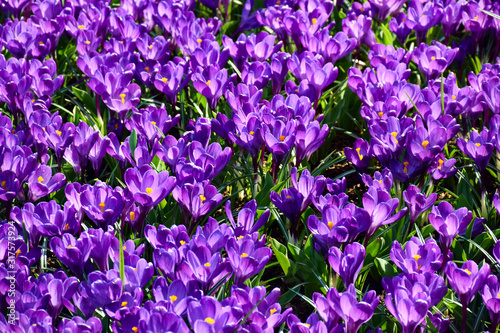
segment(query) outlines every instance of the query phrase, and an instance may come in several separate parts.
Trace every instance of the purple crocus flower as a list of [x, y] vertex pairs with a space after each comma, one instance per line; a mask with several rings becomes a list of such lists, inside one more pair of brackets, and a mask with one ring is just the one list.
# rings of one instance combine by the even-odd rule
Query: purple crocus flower
[[229, 306], [224, 307], [213, 297], [204, 296], [200, 301], [191, 301], [188, 306], [187, 312], [187, 316], [191, 325], [196, 333], [200, 333], [231, 332], [235, 330], [237, 326], [239, 318], [235, 318], [231, 313], [231, 309]]
[[155, 140], [160, 138], [166, 136], [171, 129], [176, 126], [180, 119], [180, 115], [176, 115], [175, 117], [171, 117], [167, 112], [163, 105], [159, 108], [153, 106], [149, 106], [138, 112], [134, 113], [127, 124], [127, 128], [131, 131], [134, 129], [140, 134], [146, 137], [148, 142], [149, 147], [152, 147]]
[[238, 213], [237, 221], [235, 222], [233, 215], [231, 211], [231, 201], [227, 200], [225, 206], [225, 211], [228, 218], [234, 230], [235, 237], [243, 236], [247, 234], [251, 234], [258, 231], [268, 220], [270, 215], [270, 211], [268, 210], [261, 214], [258, 220], [255, 222], [255, 218], [257, 211], [257, 202], [254, 200], [248, 201]]
[[[434, 79], [438, 78], [453, 61], [455, 58], [459, 50], [458, 48], [452, 49], [438, 42], [435, 42], [429, 46], [423, 43], [419, 47], [414, 50], [412, 58], [419, 68], [426, 76], [428, 80]], [[418, 3], [420, 1], [412, 1]]]
[[402, 7], [405, 2], [405, 0], [370, 0], [369, 3], [376, 8], [377, 14], [377, 20], [380, 22], [384, 21], [385, 19], [393, 13], [398, 11]]
[[487, 279], [485, 283], [481, 293], [483, 301], [485, 305], [489, 312], [491, 321], [491, 326], [490, 331], [495, 332], [498, 325], [500, 321], [500, 284], [498, 280], [498, 277], [494, 275], [490, 275]]
[[[80, 231], [80, 224], [76, 218], [76, 211], [70, 203], [66, 202], [64, 206], [64, 211], [56, 201], [52, 200], [48, 202], [40, 202], [34, 209], [31, 203], [25, 204], [22, 212], [25, 218], [32, 218], [33, 223], [36, 228], [38, 233], [46, 237], [60, 236], [65, 233], [78, 234]], [[33, 215], [30, 217], [26, 216], [29, 211], [33, 211]]]
[[8, 170], [0, 172], [0, 200], [9, 203], [14, 199], [19, 189], [19, 181], [16, 177], [16, 175], [11, 171]]
[[77, 241], [70, 233], [64, 233], [62, 238], [56, 237], [51, 238], [50, 243], [50, 247], [56, 257], [74, 273], [78, 278], [83, 279], [83, 273], [84, 265], [89, 258], [92, 248], [92, 244], [87, 233], [83, 233]]
[[97, 139], [99, 132], [94, 130], [88, 125], [84, 122], [80, 122], [75, 131], [73, 143], [66, 150], [64, 154], [65, 159], [72, 165], [77, 173], [81, 173], [83, 175], [88, 162], [88, 158], [89, 154]]
[[28, 198], [32, 203], [43, 197], [60, 189], [64, 185], [66, 181], [66, 177], [61, 173], [57, 173], [52, 177], [52, 171], [50, 167], [45, 165], [40, 165], [28, 178], [28, 185], [29, 189]]
[[415, 273], [424, 273], [426, 272], [433, 273], [440, 269], [442, 265], [442, 252], [434, 239], [429, 239], [423, 244], [417, 237], [412, 237], [405, 245], [404, 251], [399, 241], [394, 241], [391, 248], [390, 255], [392, 262], [406, 274]]
[[457, 138], [457, 143], [458, 147], [470, 157], [474, 162], [480, 172], [484, 172], [490, 159], [494, 149], [494, 143], [495, 133], [491, 132], [485, 127], [482, 132], [478, 133], [474, 130], [470, 132], [470, 137], [468, 141], [462, 138]]
[[437, 206], [433, 206], [428, 218], [431, 224], [440, 236], [440, 241], [444, 256], [443, 266], [446, 263], [449, 250], [456, 236], [460, 233], [465, 230], [472, 220], [472, 213], [465, 207], [460, 208], [455, 211], [450, 203], [446, 201], [442, 201]]
[[366, 293], [361, 301], [358, 301], [354, 284], [350, 284], [344, 292], [340, 293], [334, 288], [330, 289], [327, 294], [327, 301], [331, 304], [333, 311], [337, 313], [338, 316], [344, 320], [345, 324], [345, 332], [356, 333], [359, 329], [361, 325], [371, 319], [375, 310], [379, 303], [379, 298], [374, 290], [371, 290]]
[[103, 308], [120, 298], [122, 294], [123, 286], [122, 280], [113, 276], [113, 272], [109, 271], [105, 273], [98, 271], [94, 271], [89, 274], [87, 281], [83, 281], [80, 286], [80, 291], [85, 298], [89, 298], [94, 304], [97, 307]]
[[437, 194], [433, 193], [426, 197], [425, 194], [422, 194], [419, 188], [414, 185], [410, 185], [407, 190], [403, 191], [403, 197], [410, 210], [410, 220], [411, 226], [415, 222], [419, 215], [428, 210], [435, 202], [437, 198]]
[[144, 207], [151, 208], [156, 205], [168, 196], [172, 191], [176, 185], [176, 181], [175, 177], [169, 177], [168, 171], [163, 171], [159, 173], [155, 171], [148, 165], [144, 165], [139, 170], [134, 168], [127, 169], [125, 176], [125, 181], [129, 189], [134, 196], [134, 200]]
[[371, 28], [372, 24], [372, 18], [368, 17], [364, 15], [357, 15], [354, 13], [350, 13], [342, 22], [342, 28], [343, 32], [347, 34], [347, 36], [355, 38], [357, 42], [357, 47], [360, 47], [361, 43], [365, 44], [369, 47], [373, 46], [376, 42], [376, 40], [374, 32]]
[[391, 279], [386, 277], [382, 278], [382, 283], [385, 289], [388, 293], [385, 299], [386, 306], [390, 313], [398, 320], [402, 327], [402, 332], [407, 333], [413, 333], [420, 324], [425, 318], [430, 308], [438, 304], [445, 295], [448, 289], [444, 284], [444, 279], [440, 276], [429, 273], [419, 274], [413, 273], [408, 275], [400, 275]]
[[101, 181], [97, 181], [94, 186], [85, 188], [80, 195], [80, 200], [83, 210], [90, 219], [99, 227], [106, 230], [109, 225], [113, 225], [119, 218], [124, 206], [124, 201], [122, 197], [121, 188], [118, 188], [114, 190], [109, 186]]
[[258, 247], [251, 239], [243, 238], [241, 242], [234, 238], [231, 238], [226, 245], [226, 251], [228, 255], [229, 261], [234, 273], [234, 283], [237, 284], [243, 283], [251, 276], [261, 271], [268, 262], [272, 255], [272, 251], [270, 248], [263, 246]]
[[402, 44], [404, 45], [405, 42], [409, 34], [412, 30], [407, 27], [406, 22], [406, 15], [404, 11], [392, 18], [391, 19], [389, 23], [389, 27], [390, 31], [394, 33]]
[[362, 171], [366, 169], [370, 163], [372, 155], [371, 151], [372, 149], [368, 142], [360, 138], [355, 141], [353, 148], [347, 147], [344, 150], [345, 155], [348, 160], [360, 171]]
[[192, 231], [196, 223], [204, 216], [214, 209], [221, 202], [223, 197], [214, 186], [210, 185], [209, 181], [202, 181], [204, 182], [193, 184], [185, 184], [181, 186], [177, 185], [173, 190], [173, 197], [179, 204], [184, 213], [183, 216], [189, 226], [189, 231]]
[[395, 222], [402, 218], [407, 213], [407, 208], [405, 208], [392, 215], [395, 211], [399, 204], [399, 200], [396, 198], [391, 198], [390, 194], [384, 190], [371, 187], [363, 196], [363, 207], [371, 215], [371, 225], [367, 231], [366, 235], [365, 246], [379, 227]]
[[192, 74], [188, 73], [187, 64], [183, 63], [179, 61], [170, 61], [162, 67], [158, 73], [156, 74], [154, 84], [157, 89], [165, 94], [175, 110], [175, 104], [176, 106], [178, 92], [182, 90], [189, 82]]
[[[296, 121], [291, 120], [286, 123], [280, 120], [276, 120], [271, 128], [264, 124], [264, 128], [261, 131], [261, 136], [270, 152], [273, 154], [273, 158], [276, 162], [276, 165], [280, 165], [283, 161], [286, 155], [290, 150], [294, 144], [295, 140], [296, 126]], [[277, 170], [274, 170], [275, 176], [277, 176]]]
[[297, 165], [299, 165], [306, 156], [308, 160], [312, 154], [323, 144], [329, 133], [329, 127], [325, 124], [321, 127], [318, 121], [316, 120], [306, 125], [303, 123], [298, 123], [296, 134], [295, 141]]
[[417, 39], [418, 43], [424, 42], [428, 30], [437, 24], [438, 24], [442, 16], [443, 11], [442, 6], [431, 2], [426, 3], [424, 6], [422, 2], [415, 0], [411, 0], [408, 8], [406, 22], [406, 26], [410, 29], [416, 31]]
[[[446, 275], [451, 286], [456, 292], [462, 304], [464, 317], [465, 317], [469, 303], [473, 300], [477, 292], [483, 288], [491, 271], [490, 266], [486, 263], [482, 265], [481, 269], [478, 269], [478, 265], [474, 261], [470, 260], [464, 263], [460, 269], [454, 262], [448, 262], [445, 271]], [[463, 323], [466, 323], [465, 318], [463, 318]], [[464, 327], [461, 331], [465, 331]]]
[[226, 89], [228, 82], [228, 74], [226, 68], [220, 69], [218, 66], [210, 65], [201, 72], [194, 74], [192, 78], [194, 88], [201, 94], [206, 97], [208, 103], [211, 110], [215, 110], [218, 102], [223, 93]]
[[346, 245], [343, 253], [338, 247], [331, 247], [328, 253], [328, 261], [333, 269], [342, 279], [344, 283], [344, 286], [348, 286], [355, 282], [362, 267], [365, 256], [365, 247], [357, 242]]

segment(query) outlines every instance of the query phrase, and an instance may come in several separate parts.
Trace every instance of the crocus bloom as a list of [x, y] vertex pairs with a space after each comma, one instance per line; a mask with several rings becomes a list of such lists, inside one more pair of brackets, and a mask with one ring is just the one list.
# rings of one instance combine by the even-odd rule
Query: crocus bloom
[[[429, 46], [423, 43], [417, 48], [416, 47], [413, 53], [413, 59], [418, 66], [420, 70], [424, 72], [428, 80], [435, 79], [442, 74], [445, 70], [454, 60], [458, 52], [458, 48], [452, 49], [438, 42], [434, 42], [434, 44]], [[419, 3], [419, 1], [412, 1], [415, 3]]]
[[138, 170], [134, 168], [127, 169], [125, 176], [125, 181], [135, 200], [144, 207], [151, 208], [160, 202], [171, 193], [176, 184], [176, 180], [175, 177], [169, 177], [168, 171], [163, 171], [159, 173], [155, 171], [148, 165], [144, 165]]
[[472, 220], [472, 213], [466, 207], [462, 207], [456, 210], [454, 210], [451, 204], [446, 201], [441, 201], [438, 206], [433, 206], [430, 214], [429, 215], [429, 221], [434, 228], [440, 235], [440, 241], [446, 257], [447, 251], [451, 246], [456, 236], [461, 232], [466, 229], [469, 224]]
[[97, 181], [94, 186], [86, 188], [81, 194], [80, 197], [82, 208], [88, 217], [99, 227], [106, 229], [110, 225], [114, 224], [118, 219], [123, 209], [124, 203], [120, 189], [118, 188], [114, 190], [109, 186], [101, 181]]
[[204, 296], [200, 301], [193, 301], [188, 304], [187, 315], [190, 323], [196, 333], [200, 333], [204, 332], [208, 333], [223, 332], [231, 332], [235, 330], [240, 318], [235, 318], [231, 313], [231, 307], [228, 306], [224, 307], [213, 297]]
[[410, 185], [407, 190], [403, 191], [403, 197], [410, 210], [410, 223], [412, 224], [415, 222], [419, 215], [428, 210], [435, 202], [437, 198], [437, 194], [435, 193], [430, 194], [429, 197], [426, 198], [425, 194], [422, 194], [417, 186], [413, 185]]
[[29, 192], [28, 197], [30, 201], [34, 202], [43, 197], [58, 190], [63, 186], [66, 181], [66, 177], [61, 173], [57, 173], [52, 177], [52, 171], [50, 167], [45, 165], [40, 165], [28, 178], [28, 182]]
[[473, 300], [477, 292], [483, 288], [491, 271], [490, 266], [486, 263], [482, 265], [481, 269], [478, 269], [478, 265], [474, 261], [470, 260], [464, 263], [460, 269], [454, 262], [448, 262], [445, 271], [449, 282], [451, 286], [456, 292], [463, 306], [467, 307], [469, 303]]
[[434, 239], [428, 239], [423, 245], [418, 238], [412, 237], [405, 245], [404, 251], [399, 241], [394, 241], [391, 248], [390, 255], [392, 262], [406, 274], [415, 273], [424, 273], [426, 272], [433, 273], [440, 269], [442, 262], [442, 252]]
[[199, 73], [195, 73], [192, 78], [195, 89], [201, 94], [206, 97], [209, 106], [211, 110], [215, 110], [215, 108], [222, 94], [226, 89], [228, 82], [228, 74], [225, 68], [221, 69], [217, 66], [211, 65]]
[[250, 239], [245, 239], [240, 243], [235, 238], [231, 238], [226, 245], [226, 251], [228, 255], [229, 261], [234, 273], [234, 283], [237, 284], [243, 283], [251, 276], [261, 271], [268, 262], [272, 255], [272, 250], [266, 246], [259, 247]]
[[482, 132], [478, 133], [474, 130], [470, 132], [470, 137], [468, 141], [462, 138], [457, 138], [457, 143], [458, 147], [470, 157], [474, 162], [480, 172], [484, 172], [490, 159], [494, 149], [494, 134], [484, 127]]
[[498, 280], [498, 277], [494, 275], [490, 275], [486, 281], [481, 294], [486, 307], [488, 309], [492, 323], [491, 331], [495, 332], [498, 325], [500, 321], [500, 284]]
[[344, 150], [345, 156], [357, 169], [361, 171], [366, 169], [370, 163], [372, 155], [371, 151], [371, 147], [368, 142], [360, 138], [355, 141], [353, 148], [347, 147]]
[[90, 239], [86, 233], [83, 233], [77, 241], [70, 233], [65, 233], [62, 238], [54, 237], [50, 240], [50, 247], [56, 256], [64, 265], [68, 266], [75, 275], [80, 278], [83, 278], [83, 273], [84, 265], [88, 260], [92, 248]]
[[388, 292], [385, 303], [390, 313], [398, 320], [402, 327], [402, 332], [407, 333], [413, 333], [420, 324], [425, 318], [429, 309], [433, 306], [437, 305], [445, 295], [448, 289], [444, 284], [444, 279], [438, 275], [429, 273], [420, 274], [412, 273], [407, 276], [400, 275], [391, 279], [386, 277], [381, 280], [385, 290]]
[[301, 123], [297, 126], [297, 130], [295, 139], [296, 155], [297, 160], [296, 164], [299, 165], [306, 156], [308, 160], [312, 154], [323, 144], [329, 133], [329, 127], [325, 124], [321, 127], [318, 121], [315, 120], [308, 125]]
[[365, 254], [365, 247], [357, 242], [346, 245], [343, 253], [338, 247], [331, 247], [328, 253], [328, 261], [333, 269], [342, 279], [344, 283], [344, 286], [348, 286], [355, 282], [360, 271], [363, 265]]
[[82, 294], [87, 298], [90, 298], [97, 307], [103, 308], [119, 298], [122, 294], [123, 283], [121, 279], [114, 277], [111, 271], [105, 273], [98, 271], [94, 271], [89, 274], [87, 281], [83, 281], [80, 286]]

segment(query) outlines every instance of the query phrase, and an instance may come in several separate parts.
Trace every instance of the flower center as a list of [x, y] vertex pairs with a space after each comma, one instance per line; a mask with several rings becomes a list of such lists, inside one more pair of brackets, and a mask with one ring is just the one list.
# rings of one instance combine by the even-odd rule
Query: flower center
[[208, 262], [203, 265], [206, 267], [211, 267], [211, 264]]
[[149, 67], [147, 66], [146, 65], [145, 69], [148, 74], [149, 72]]
[[249, 257], [248, 256], [248, 254], [247, 253], [243, 253], [242, 255], [241, 253], [241, 258]]
[[128, 303], [127, 301], [123, 301], [121, 304], [122, 307], [126, 307]]
[[441, 170], [442, 165], [444, 161], [441, 159], [439, 159], [438, 162], [439, 164], [437, 168], [440, 170]]
[[184, 245], [186, 242], [182, 240], [180, 242], [181, 245]]
[[202, 39], [197, 39], [197, 42], [200, 43], [202, 42]]
[[102, 212], [104, 211], [105, 203], [103, 202], [102, 201], [99, 205], [101, 209], [101, 213]]
[[404, 169], [403, 171], [406, 175], [407, 171], [407, 167], [409, 164], [409, 162], [403, 162], [404, 166]]
[[83, 25], [79, 25], [78, 27], [80, 30], [85, 28], [85, 26]]
[[471, 275], [471, 271], [467, 270], [469, 269], [464, 269], [465, 272], [469, 275]]
[[285, 136], [281, 135], [279, 138], [281, 142], [283, 142], [285, 138]]
[[363, 157], [362, 153], [361, 155], [360, 153], [360, 149], [362, 148], [356, 148], [356, 150], [358, 154], [359, 160], [362, 161]]
[[413, 256], [413, 257], [418, 264], [418, 260], [422, 257], [421, 256], [417, 254]]
[[135, 219], [135, 212], [131, 211], [133, 212], [130, 212], [130, 220], [133, 222]]
[[452, 100], [456, 100], [456, 96], [454, 95], [452, 95]]
[[333, 221], [329, 221], [327, 224], [330, 229], [331, 231], [332, 229], [334, 224]]
[[207, 86], [210, 86], [210, 80], [207, 81]]
[[136, 333], [138, 332], [138, 328], [134, 326], [133, 328], [132, 326], [132, 331], [135, 333]]
[[124, 103], [125, 105], [125, 98], [126, 94], [123, 94], [123, 93], [119, 95], [121, 99], [123, 105]]
[[313, 26], [317, 23], [317, 19], [315, 18], [312, 19], [312, 24]]
[[215, 320], [213, 318], [207, 317], [204, 321], [210, 324], [214, 324], [215, 322]]
[[177, 296], [173, 295], [172, 295], [168, 298], [173, 302], [174, 302], [179, 298]]
[[56, 132], [60, 137], [62, 134], [62, 132], [57, 130]]
[[435, 60], [436, 59], [434, 55], [433, 57], [432, 55], [431, 60]]
[[253, 136], [255, 132], [254, 131], [250, 131], [249, 133], [252, 137]]
[[167, 78], [163, 77], [161, 80], [166, 84], [168, 80]]
[[278, 309], [272, 308], [270, 311], [270, 315], [273, 315], [277, 310]]
[[18, 257], [21, 252], [21, 249], [18, 249], [16, 252], [16, 257]]
[[429, 143], [429, 142], [430, 141], [426, 140], [422, 142], [422, 146], [423, 146], [425, 150], [426, 148]]
[[476, 143], [474, 144], [478, 147], [480, 147], [481, 144], [480, 143]]
[[203, 205], [204, 201], [206, 201], [206, 197], [203, 195], [199, 195], [201, 203], [202, 203]]
[[379, 112], [378, 115], [380, 117], [384, 116], [383, 115], [383, 112]]
[[152, 193], [153, 189], [152, 191], [152, 188], [146, 188], [146, 191], [148, 195]]
[[37, 180], [39, 181], [37, 182], [41, 182], [40, 183], [44, 181], [44, 178], [41, 176], [39, 176]]
[[88, 45], [92, 44], [91, 43], [91, 42], [87, 40], [87, 41], [84, 42]]

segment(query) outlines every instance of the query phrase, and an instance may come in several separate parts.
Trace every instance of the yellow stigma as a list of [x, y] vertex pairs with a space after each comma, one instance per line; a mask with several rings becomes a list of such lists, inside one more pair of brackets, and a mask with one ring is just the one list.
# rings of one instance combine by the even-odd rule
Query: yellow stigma
[[2, 187], [5, 187], [6, 183], [5, 179], [4, 182], [3, 180], [0, 184]]
[[279, 0], [275, 3], [278, 5], [282, 4], [281, 3], [281, 1]]
[[181, 246], [182, 245], [186, 244], [186, 242], [182, 240], [180, 242]]
[[478, 16], [477, 16], [473, 18], [475, 19], [474, 20], [478, 21], [476, 20], [478, 20]]
[[79, 29], [83, 29], [86, 27], [83, 25], [79, 25], [78, 27]]
[[281, 142], [283, 142], [285, 138], [285, 136], [281, 135], [279, 138]]
[[179, 298], [177, 296], [173, 295], [172, 295], [168, 298], [173, 302], [174, 302]]
[[[276, 21], [279, 21], [279, 17], [278, 18], [277, 16]], [[17, 40], [17, 37], [16, 38]]]
[[152, 193], [153, 190], [150, 188], [146, 188], [146, 191], [148, 195]]
[[60, 137], [62, 134], [62, 132], [58, 130], [56, 130], [56, 132]]
[[452, 95], [452, 100], [456, 100], [456, 96], [454, 95]]
[[397, 132], [392, 132], [391, 135], [392, 135], [395, 140], [397, 136]]
[[435, 60], [436, 59], [433, 55], [431, 58], [431, 60]]
[[197, 39], [197, 42], [200, 43], [203, 41], [201, 39]]
[[45, 44], [41, 41], [39, 41], [39, 45], [43, 45]]
[[124, 250], [126, 250], [126, 246], [124, 244], [123, 249]]
[[481, 144], [480, 143], [476, 143], [474, 144], [478, 147], [480, 147]]
[[145, 68], [146, 72], [150, 73], [149, 72], [149, 68], [147, 65]]
[[215, 322], [215, 320], [213, 318], [207, 317], [204, 321], [210, 324], [214, 324]]
[[16, 257], [18, 257], [21, 252], [21, 249], [18, 249], [16, 252]]
[[286, 199], [290, 199], [291, 197], [292, 196], [288, 195], [287, 194]]
[[151, 51], [153, 49], [153, 45], [150, 45], [149, 48]]
[[404, 166], [404, 169], [403, 171], [406, 175], [407, 171], [407, 167], [409, 164], [409, 162], [403, 162]]
[[422, 18], [425, 17], [425, 14], [422, 14], [421, 16]]
[[209, 267], [212, 265], [208, 262], [204, 264], [205, 267]]
[[99, 205], [101, 209], [101, 213], [102, 212], [104, 211], [105, 203], [103, 202], [102, 201]]
[[310, 328], [310, 324], [306, 323], [303, 324], [308, 328]]
[[126, 307], [128, 303], [127, 301], [123, 301], [121, 304], [122, 307]]
[[248, 254], [246, 253], [242, 253], [244, 254], [241, 254], [242, 259], [243, 258], [248, 257]]
[[330, 229], [331, 230], [332, 230], [334, 223], [331, 221], [330, 220], [327, 224]]
[[441, 167], [444, 162], [442, 159], [439, 159], [438, 162], [439, 164], [437, 168], [440, 170], [441, 170]]
[[166, 84], [168, 80], [167, 78], [163, 77], [161, 80]]
[[45, 180], [44, 179], [42, 176], [39, 176], [37, 180], [39, 181], [37, 182], [41, 182]]
[[70, 244], [66, 247], [69, 248], [74, 247]]
[[362, 148], [356, 148], [356, 150], [358, 154], [358, 155], [360, 162], [363, 158], [363, 155], [360, 154], [360, 149]]
[[422, 146], [423, 146], [425, 150], [426, 148], [429, 143], [430, 142], [426, 140], [422, 142]]
[[138, 328], [134, 326], [133, 328], [132, 326], [132, 331], [135, 333], [136, 333], [138, 332]]
[[92, 44], [91, 43], [91, 42], [87, 40], [87, 41], [84, 42], [88, 45]]
[[206, 86], [210, 86], [210, 80], [208, 80], [206, 84], [208, 85]]
[[418, 264], [418, 260], [422, 257], [421, 256], [417, 254], [413, 256], [413, 257]]
[[203, 203], [206, 199], [207, 198], [203, 195], [199, 195], [201, 203], [202, 202]]
[[125, 104], [125, 98], [126, 94], [123, 94], [123, 93], [119, 95], [122, 101], [122, 104]]
[[135, 219], [135, 212], [131, 211], [133, 212], [130, 212], [130, 220], [133, 222]]
[[236, 238], [239, 240], [243, 238], [245, 236], [241, 235]]
[[277, 310], [278, 309], [272, 308], [270, 311], [270, 315], [272, 316]]
[[381, 117], [383, 116], [383, 112], [379, 112], [378, 114], [380, 118]]
[[317, 23], [317, 19], [315, 18], [312, 19], [312, 24], [313, 26]]
[[469, 269], [464, 269], [465, 272], [469, 275], [471, 275], [471, 271], [467, 270]]
[[254, 131], [250, 131], [249, 133], [252, 137], [253, 136], [255, 132]]
[[64, 230], [68, 230], [69, 228], [69, 223], [67, 223], [64, 228]]

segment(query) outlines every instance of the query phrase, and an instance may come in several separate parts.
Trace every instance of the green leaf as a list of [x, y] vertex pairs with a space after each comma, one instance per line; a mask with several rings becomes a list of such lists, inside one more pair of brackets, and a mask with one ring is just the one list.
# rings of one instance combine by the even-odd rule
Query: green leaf
[[374, 262], [377, 269], [377, 270], [382, 277], [393, 277], [397, 275], [398, 273], [397, 271], [392, 264], [388, 261], [384, 259], [379, 258], [375, 258]]
[[135, 159], [134, 154], [137, 144], [137, 133], [135, 129], [134, 129], [131, 134], [130, 136], [129, 143], [130, 148], [132, 157], [132, 159]]
[[373, 261], [379, 254], [379, 253], [385, 242], [383, 238], [379, 238], [377, 239], [376, 239], [367, 246], [366, 250], [365, 265], [373, 262]]
[[291, 266], [290, 261], [288, 258], [288, 252], [286, 247], [275, 239], [271, 239], [271, 246], [274, 253], [285, 275], [288, 275], [288, 273], [290, 266]]
[[119, 237], [119, 246], [120, 244], [119, 251], [119, 269], [120, 277], [122, 281], [123, 285], [123, 290], [125, 290], [125, 284], [124, 265], [124, 253], [122, 236], [120, 231], [119, 233], [118, 231]]

